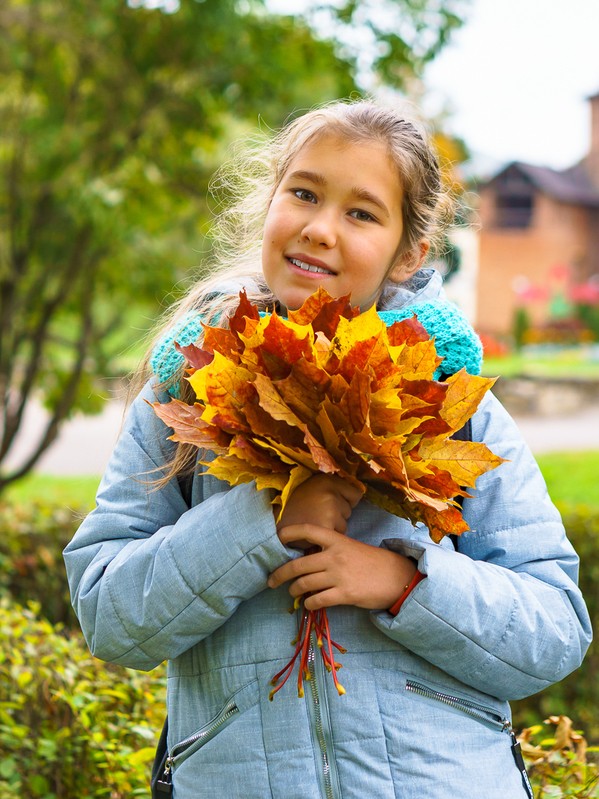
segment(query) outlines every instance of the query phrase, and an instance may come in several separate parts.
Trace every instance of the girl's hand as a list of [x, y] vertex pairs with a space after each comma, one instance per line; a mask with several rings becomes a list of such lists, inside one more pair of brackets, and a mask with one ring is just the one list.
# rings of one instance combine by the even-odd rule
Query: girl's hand
[[391, 607], [401, 595], [405, 587], [414, 576], [416, 569], [413, 561], [397, 553], [357, 541], [333, 530], [306, 524], [300, 524], [283, 528], [279, 532], [280, 541], [287, 546], [298, 540], [306, 541], [310, 547], [320, 547], [321, 551], [308, 554], [288, 562], [273, 572], [268, 581], [269, 587], [275, 588], [290, 580], [289, 592], [293, 598], [307, 595], [303, 603], [307, 610], [312, 610], [346, 604], [369, 609], [385, 609]]
[[[291, 526], [304, 525], [311, 525], [335, 530], [340, 533], [345, 533], [351, 512], [362, 496], [359, 490], [341, 478], [333, 475], [316, 474], [303, 483], [293, 492], [277, 525], [278, 531]], [[287, 540], [286, 545], [304, 549], [310, 546], [305, 540]]]

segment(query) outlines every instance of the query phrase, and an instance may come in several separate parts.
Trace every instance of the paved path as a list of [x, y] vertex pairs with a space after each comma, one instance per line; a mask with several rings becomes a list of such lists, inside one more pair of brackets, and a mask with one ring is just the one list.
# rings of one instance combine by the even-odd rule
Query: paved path
[[[37, 472], [58, 475], [101, 475], [117, 438], [122, 423], [124, 406], [122, 402], [112, 401], [107, 403], [105, 411], [101, 415], [90, 417], [78, 416], [64, 425], [60, 437], [44, 455], [37, 467]], [[515, 419], [534, 453], [580, 450], [599, 450], [599, 408], [590, 407], [575, 414], [563, 416], [521, 417]], [[25, 429], [32, 435], [43, 426], [44, 413], [40, 408], [29, 408]], [[13, 461], [26, 451], [26, 442], [21, 440]]]

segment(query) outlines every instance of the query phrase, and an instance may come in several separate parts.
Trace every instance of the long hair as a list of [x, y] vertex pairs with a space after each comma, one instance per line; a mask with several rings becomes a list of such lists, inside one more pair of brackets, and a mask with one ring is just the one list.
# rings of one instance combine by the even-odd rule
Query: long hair
[[[436, 154], [423, 125], [404, 109], [385, 105], [370, 100], [334, 101], [314, 109], [294, 119], [272, 136], [256, 136], [238, 145], [231, 158], [216, 174], [210, 190], [220, 200], [221, 208], [211, 228], [213, 252], [207, 274], [163, 318], [157, 334], [138, 375], [137, 386], [148, 376], [150, 355], [156, 343], [172, 328], [198, 312], [206, 324], [226, 325], [228, 317], [237, 304], [240, 289], [245, 289], [249, 299], [262, 310], [271, 310], [278, 304], [276, 299], [264, 281], [261, 264], [262, 230], [272, 197], [296, 155], [305, 146], [327, 135], [335, 135], [351, 143], [383, 142], [397, 170], [397, 177], [403, 192], [403, 233], [398, 248], [398, 256], [420, 258], [420, 241], [427, 240], [434, 251], [451, 216], [452, 204], [448, 193], [443, 186]], [[177, 383], [182, 397], [192, 399], [181, 371], [170, 377], [167, 387]], [[191, 458], [189, 450], [183, 460], [187, 463]], [[175, 473], [181, 460], [177, 454]]]

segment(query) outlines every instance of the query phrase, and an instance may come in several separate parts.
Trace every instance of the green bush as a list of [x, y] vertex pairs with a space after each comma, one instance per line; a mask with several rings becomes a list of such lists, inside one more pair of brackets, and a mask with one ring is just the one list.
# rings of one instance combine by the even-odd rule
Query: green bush
[[[61, 797], [146, 797], [148, 772], [154, 743], [163, 721], [163, 674], [144, 675], [103, 664], [89, 656], [71, 608], [61, 552], [76, 530], [82, 515], [47, 503], [29, 503], [25, 505], [0, 505], [0, 597], [4, 595], [0, 628], [0, 799], [57, 799]], [[576, 719], [592, 743], [599, 743], [599, 649], [592, 646], [581, 668], [563, 681], [530, 698], [513, 703], [515, 729], [529, 728], [548, 716], [566, 715]], [[595, 508], [561, 506], [568, 535], [581, 557], [580, 582], [595, 628], [599, 630], [599, 606], [596, 587], [599, 582], [599, 514]], [[541, 796], [586, 796], [582, 793], [561, 794], [550, 784]], [[36, 611], [20, 609], [32, 599], [37, 603]]]
[[0, 799], [82, 799], [86, 797], [116, 799], [147, 798], [150, 766], [164, 715], [165, 681], [162, 668], [146, 674], [104, 664], [90, 655], [80, 635], [68, 635], [39, 616], [39, 606], [10, 605], [5, 598], [0, 603]]
[[7, 595], [16, 603], [24, 605], [31, 601], [40, 603], [45, 617], [53, 623], [61, 623], [72, 628], [78, 628], [78, 623], [71, 606], [62, 551], [72, 537], [84, 514], [54, 504], [33, 501], [28, 503], [10, 504], [0, 504], [0, 596]]
[[[529, 698], [513, 703], [514, 726], [518, 728], [528, 727], [549, 716], [562, 714], [575, 718], [585, 730], [590, 742], [599, 743], [599, 718], [597, 712], [599, 705], [599, 649], [596, 640], [591, 646], [581, 667], [562, 681]], [[587, 604], [594, 629], [599, 631], [599, 600], [597, 590], [599, 583], [599, 513], [590, 511], [583, 507], [571, 508], [562, 505], [561, 510], [568, 535], [581, 559], [579, 583]]]
[[[599, 796], [599, 770], [597, 764], [598, 747], [589, 748], [583, 734], [574, 728], [572, 720], [568, 717], [562, 715], [549, 717], [545, 722], [523, 730], [518, 737], [534, 792], [535, 799], [594, 799]], [[553, 731], [548, 731], [548, 725], [555, 727]]]

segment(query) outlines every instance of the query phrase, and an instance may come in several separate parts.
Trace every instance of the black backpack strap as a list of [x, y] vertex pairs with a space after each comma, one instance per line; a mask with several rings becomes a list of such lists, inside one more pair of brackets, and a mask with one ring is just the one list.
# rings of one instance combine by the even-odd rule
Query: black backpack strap
[[[468, 441], [472, 441], [472, 423], [470, 417], [463, 426], [452, 435], [453, 440]], [[458, 536], [451, 533], [450, 537], [455, 550], [458, 551]], [[461, 508], [463, 504], [463, 497], [459, 496], [456, 499]]]
[[456, 440], [467, 441], [472, 441], [472, 421], [470, 417], [464, 425], [453, 434], [452, 438]]
[[181, 474], [178, 474], [177, 478], [181, 494], [189, 508], [191, 508], [192, 502], [192, 487], [195, 474], [195, 469], [190, 471], [186, 471]]
[[168, 716], [164, 723], [159, 740], [154, 761], [152, 768], [151, 781], [151, 795], [152, 799], [167, 799], [172, 796], [172, 774], [170, 764], [167, 762], [168, 758], [168, 747], [167, 743], [168, 727]]

